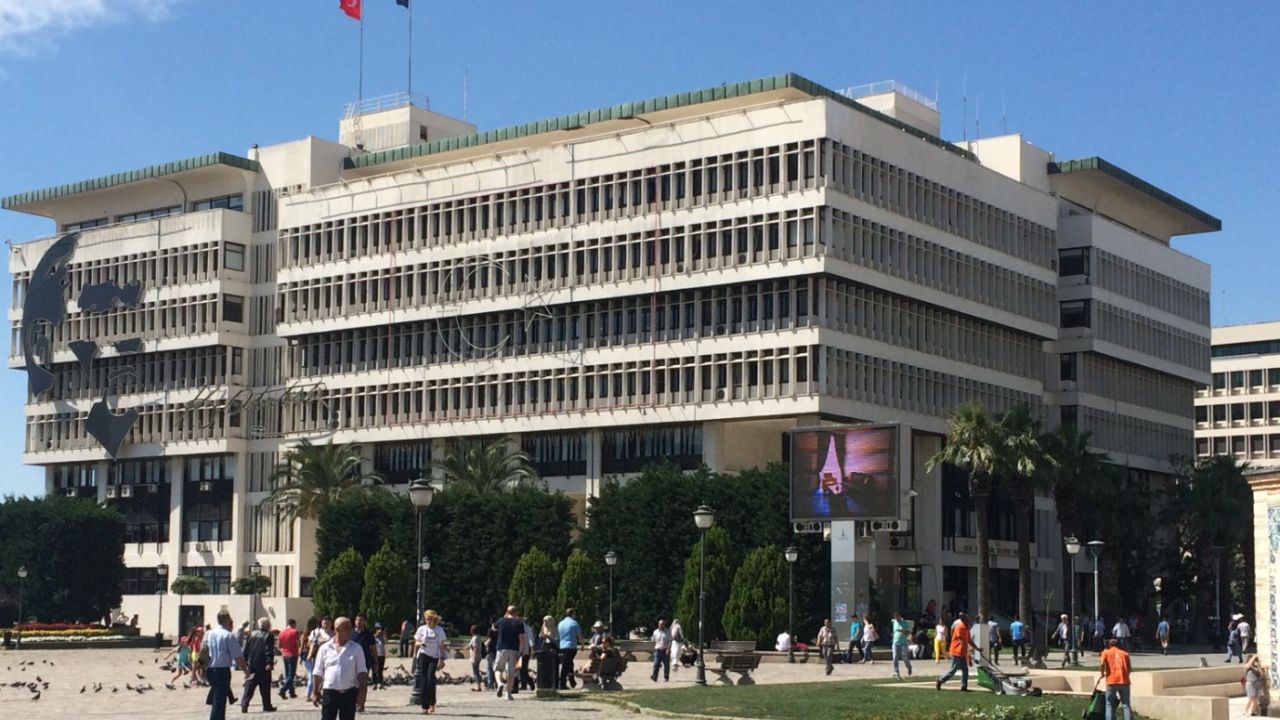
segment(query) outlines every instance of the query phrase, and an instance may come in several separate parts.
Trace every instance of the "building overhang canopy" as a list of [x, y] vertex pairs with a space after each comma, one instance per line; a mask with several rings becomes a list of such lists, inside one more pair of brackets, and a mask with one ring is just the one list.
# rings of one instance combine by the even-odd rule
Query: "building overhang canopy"
[[1219, 231], [1222, 227], [1222, 220], [1097, 156], [1049, 163], [1048, 172], [1052, 188], [1059, 196], [1099, 214], [1106, 216], [1167, 243], [1172, 236]]
[[257, 173], [261, 169], [257, 161], [223, 152], [214, 152], [206, 154], [109, 175], [17, 194], [0, 198], [0, 208], [48, 217], [52, 217], [61, 201], [84, 194], [103, 191], [161, 178], [182, 182], [182, 178], [191, 174], [219, 168]]

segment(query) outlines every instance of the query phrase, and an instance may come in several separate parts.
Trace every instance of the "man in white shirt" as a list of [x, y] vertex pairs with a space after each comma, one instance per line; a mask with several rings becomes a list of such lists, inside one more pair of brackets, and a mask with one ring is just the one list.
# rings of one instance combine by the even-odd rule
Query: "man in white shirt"
[[652, 635], [653, 649], [653, 667], [651, 678], [653, 682], [657, 682], [659, 667], [663, 669], [664, 681], [669, 681], [670, 669], [670, 653], [672, 641], [672, 633], [667, 629], [665, 619], [659, 619], [657, 628]]
[[355, 720], [356, 704], [363, 704], [367, 689], [368, 671], [363, 647], [352, 641], [352, 622], [348, 617], [338, 617], [334, 624], [335, 636], [318, 651], [313, 672], [313, 705], [322, 707], [321, 720]]
[[1242, 654], [1248, 654], [1251, 640], [1251, 627], [1248, 622], [1244, 619], [1243, 615], [1237, 615], [1238, 621], [1237, 627], [1240, 637]]
[[673, 619], [670, 629], [672, 638], [671, 655], [675, 662], [675, 669], [679, 670], [681, 662], [685, 640], [682, 627], [680, 623], [679, 619]]
[[777, 636], [775, 648], [778, 652], [790, 652], [792, 641], [791, 635], [785, 630]]
[[1129, 651], [1129, 642], [1130, 632], [1129, 627], [1125, 620], [1121, 617], [1112, 628], [1112, 636], [1119, 641], [1118, 644], [1123, 650]]

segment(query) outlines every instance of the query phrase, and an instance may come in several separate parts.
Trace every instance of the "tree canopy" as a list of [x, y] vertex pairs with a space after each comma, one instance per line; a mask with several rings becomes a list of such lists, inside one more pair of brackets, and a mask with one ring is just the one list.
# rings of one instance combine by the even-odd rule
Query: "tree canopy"
[[313, 602], [316, 614], [332, 618], [342, 616], [353, 617], [360, 609], [360, 603], [364, 587], [365, 561], [354, 548], [349, 548], [337, 556], [316, 579], [313, 586]]
[[280, 508], [286, 517], [317, 518], [325, 505], [355, 494], [364, 493], [381, 483], [381, 477], [375, 473], [365, 472], [362, 468], [363, 461], [359, 447], [354, 445], [314, 444], [304, 439], [300, 444], [289, 449], [272, 477], [275, 487], [267, 501]]
[[432, 464], [442, 472], [447, 485], [454, 485], [479, 493], [486, 493], [510, 488], [534, 477], [527, 454], [510, 446], [505, 438], [487, 439], [460, 439], [451, 441], [444, 458]]

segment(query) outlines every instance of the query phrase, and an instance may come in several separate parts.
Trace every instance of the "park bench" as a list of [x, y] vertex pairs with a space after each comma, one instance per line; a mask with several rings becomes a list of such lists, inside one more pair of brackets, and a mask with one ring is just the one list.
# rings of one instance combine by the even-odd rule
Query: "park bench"
[[625, 657], [619, 656], [598, 657], [592, 657], [585, 669], [574, 674], [586, 682], [594, 682], [602, 690], [616, 690], [621, 688], [617, 680], [626, 669], [629, 660]]
[[718, 673], [722, 682], [733, 684], [727, 673], [731, 672], [740, 673], [742, 677], [738, 684], [746, 684], [750, 682], [749, 673], [759, 667], [761, 656], [755, 650], [755, 641], [715, 641], [710, 644], [710, 649], [715, 655], [715, 661], [718, 665], [713, 671]]

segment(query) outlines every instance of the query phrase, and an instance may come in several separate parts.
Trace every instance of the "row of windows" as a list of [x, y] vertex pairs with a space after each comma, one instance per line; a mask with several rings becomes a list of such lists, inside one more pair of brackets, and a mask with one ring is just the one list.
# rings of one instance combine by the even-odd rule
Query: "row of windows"
[[1211, 422], [1215, 424], [1224, 423], [1240, 424], [1247, 423], [1255, 425], [1266, 424], [1280, 424], [1280, 401], [1268, 401], [1204, 404], [1195, 405], [1195, 416], [1197, 423], [1206, 424]]
[[[1191, 412], [1194, 384], [1187, 380], [1095, 353], [1061, 355], [1061, 380], [1077, 382], [1077, 390], [1109, 399], [1149, 408], [1184, 417]], [[1076, 367], [1081, 356], [1083, 367], [1079, 372]]]
[[[626, 280], [719, 267], [765, 262], [782, 257], [813, 256], [814, 209], [757, 215], [700, 224], [523, 249], [514, 251], [394, 266], [379, 270], [279, 284], [281, 318], [289, 320], [347, 317], [364, 312], [535, 293], [541, 290]], [[779, 244], [785, 235], [787, 246], [785, 253]]]
[[1268, 340], [1248, 342], [1214, 345], [1212, 352], [1212, 357], [1230, 357], [1250, 355], [1280, 354], [1280, 340]]
[[[1164, 461], [1174, 455], [1188, 455], [1193, 448], [1193, 431], [1090, 407], [1079, 407], [1078, 424], [1081, 431], [1091, 432], [1094, 444], [1108, 451], [1124, 454], [1131, 454]], [[1063, 411], [1077, 406], [1064, 406]], [[1071, 419], [1064, 414], [1064, 422]]]
[[851, 147], [832, 141], [832, 182], [836, 188], [852, 196], [1004, 253], [1050, 269], [1055, 259], [1055, 235], [1054, 230], [917, 175]]
[[655, 167], [424, 205], [416, 208], [354, 217], [280, 231], [282, 266], [289, 267], [378, 254], [454, 244], [470, 240], [574, 225], [583, 222], [639, 215], [658, 208], [669, 209], [764, 195], [814, 186], [816, 142], [808, 141], [668, 164]]
[[[153, 340], [199, 334], [215, 333], [222, 329], [221, 322], [242, 323], [244, 318], [244, 300], [242, 296], [227, 294], [203, 294], [144, 303], [137, 309], [118, 308], [101, 312], [70, 312], [64, 322], [52, 329], [52, 346], [58, 350], [65, 349], [71, 341], [91, 339], [102, 345], [107, 342], [138, 338]], [[11, 353], [21, 355], [21, 323], [16, 321], [12, 325]]]
[[1208, 438], [1209, 437], [1196, 437], [1196, 454], [1202, 457], [1211, 455], [1218, 456], [1234, 455], [1241, 459], [1247, 460], [1270, 459], [1280, 459], [1280, 434], [1260, 434], [1238, 435]]
[[1094, 326], [1097, 338], [1190, 368], [1207, 371], [1209, 367], [1209, 339], [1204, 336], [1163, 323], [1158, 322], [1139, 314], [1098, 301], [1095, 305], [1095, 319]]
[[382, 477], [385, 484], [400, 484], [409, 483], [417, 479], [430, 477], [432, 465], [432, 442], [427, 440], [387, 443], [378, 443], [374, 448], [373, 467]]
[[833, 208], [823, 208], [832, 215], [831, 237], [822, 239], [832, 256], [957, 296], [1047, 323], [1053, 323], [1053, 300], [1056, 294], [1056, 286], [1001, 266], [995, 265], [943, 246]]
[[[1212, 391], [1239, 390], [1262, 393], [1270, 391], [1267, 386], [1274, 387], [1280, 386], [1280, 368], [1250, 369], [1225, 372], [1213, 372], [1211, 386]], [[1203, 391], [1210, 390], [1206, 386]]]
[[[211, 198], [202, 199], [189, 203], [190, 211], [195, 212], [213, 209], [226, 209], [243, 211], [243, 194], [230, 194]], [[113, 223], [125, 223], [180, 214], [182, 205], [174, 205], [117, 215]], [[61, 231], [65, 233], [94, 228], [112, 224], [108, 217], [103, 217], [64, 224]]]
[[570, 352], [651, 341], [674, 341], [785, 329], [809, 323], [812, 279], [799, 278], [561, 305], [519, 311], [473, 315], [451, 319], [405, 323], [303, 336], [289, 351], [294, 374], [305, 377], [388, 367], [408, 367], [457, 361], [558, 352]]
[[[225, 401], [210, 401], [206, 406], [195, 409], [154, 405], [147, 405], [128, 409], [139, 414], [124, 441], [124, 445], [224, 439], [229, 434], [226, 427], [239, 427], [239, 415], [225, 413]], [[86, 432], [85, 426], [88, 410], [78, 410], [74, 412], [29, 416], [26, 425], [26, 452], [40, 452], [54, 450], [101, 449], [101, 444]]]
[[284, 515], [281, 510], [272, 505], [264, 503], [249, 507], [247, 547], [245, 551], [266, 553], [277, 552], [292, 552], [294, 548], [294, 523]]
[[99, 358], [94, 358], [87, 373], [79, 363], [60, 363], [54, 366], [50, 397], [62, 400], [99, 397], [108, 389], [119, 395], [224, 385], [237, 381], [242, 372], [243, 348], [220, 346], [209, 346], [199, 348]]
[[1096, 271], [1091, 279], [1094, 285], [1189, 320], [1205, 325], [1209, 324], [1209, 296], [1207, 292], [1140, 264], [1098, 248], [1093, 248], [1097, 260]]

